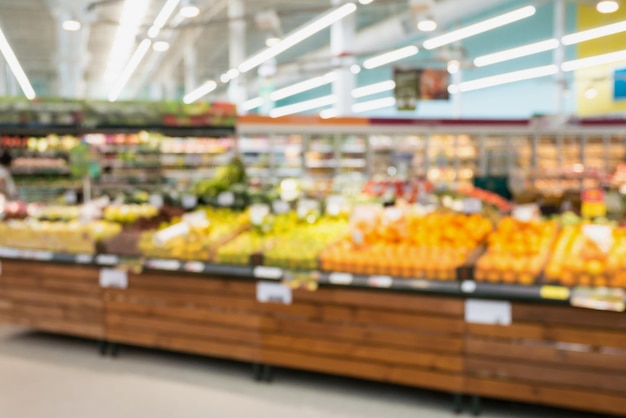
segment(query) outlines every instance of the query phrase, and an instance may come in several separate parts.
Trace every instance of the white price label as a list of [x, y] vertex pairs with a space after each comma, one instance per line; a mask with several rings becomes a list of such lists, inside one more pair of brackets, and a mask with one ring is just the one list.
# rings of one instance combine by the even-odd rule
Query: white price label
[[77, 264], [90, 264], [93, 260], [93, 256], [89, 254], [78, 254], [75, 259]]
[[257, 301], [261, 303], [276, 303], [289, 305], [293, 303], [292, 289], [288, 286], [277, 283], [257, 282]]
[[183, 195], [182, 200], [182, 207], [185, 209], [193, 209], [197, 206], [198, 202], [197, 196], [193, 195]]
[[9, 248], [0, 248], [0, 257], [11, 258], [19, 258], [20, 252], [20, 251], [15, 249]]
[[196, 273], [200, 273], [205, 271], [205, 267], [204, 263], [200, 262], [187, 262], [184, 266], [184, 270], [188, 272]]
[[49, 261], [53, 259], [55, 255], [51, 252], [41, 251], [35, 251], [32, 255], [32, 259], [39, 261]]
[[281, 214], [288, 213], [290, 210], [290, 204], [287, 202], [283, 200], [275, 200], [272, 204], [272, 209], [275, 214]]
[[465, 304], [465, 321], [468, 323], [509, 326], [512, 322], [512, 308], [510, 302], [492, 301], [472, 299], [468, 299]]
[[101, 288], [112, 288], [127, 289], [129, 281], [127, 271], [115, 269], [100, 269], [99, 281]]
[[540, 217], [541, 212], [539, 206], [536, 204], [526, 204], [524, 205], [519, 205], [515, 207], [512, 213], [512, 217], [522, 222], [529, 222]]
[[266, 216], [268, 216], [270, 212], [269, 206], [264, 204], [255, 204], [250, 207], [250, 220], [252, 224], [256, 226], [260, 226], [263, 222]]
[[463, 293], [473, 293], [476, 291], [477, 287], [476, 282], [472, 281], [463, 281], [461, 285], [461, 289]]
[[483, 206], [483, 202], [479, 199], [473, 198], [464, 198], [462, 204], [463, 202], [463, 212], [468, 214], [481, 213], [482, 211]]
[[235, 196], [233, 192], [224, 192], [219, 194], [217, 199], [218, 201], [218, 205], [224, 207], [229, 207], [234, 205], [235, 201]]
[[65, 197], [65, 201], [67, 205], [73, 205], [77, 204], [78, 200], [78, 196], [75, 190], [68, 190], [67, 192], [66, 190], [64, 197]]
[[109, 265], [107, 266], [117, 265], [119, 262], [119, 257], [114, 255], [109, 255], [101, 254], [103, 255], [98, 255], [96, 259], [97, 264], [102, 265]]
[[150, 268], [157, 270], [176, 271], [180, 270], [181, 266], [181, 262], [176, 260], [155, 259], [151, 259], [145, 264]]
[[280, 280], [283, 278], [284, 272], [282, 269], [274, 267], [258, 266], [254, 268], [253, 273], [254, 277], [259, 279]]
[[354, 278], [352, 274], [346, 273], [331, 273], [329, 276], [329, 281], [331, 284], [338, 285], [351, 285], [353, 282]]
[[158, 194], [151, 194], [149, 198], [149, 204], [159, 209], [161, 209], [164, 205], [164, 199], [162, 195]]
[[393, 284], [393, 278], [389, 276], [373, 276], [368, 279], [368, 284], [373, 287], [386, 288], [390, 288]]
[[345, 197], [340, 195], [332, 195], [327, 197], [326, 202], [326, 214], [333, 216], [338, 216], [345, 208], [347, 203]]

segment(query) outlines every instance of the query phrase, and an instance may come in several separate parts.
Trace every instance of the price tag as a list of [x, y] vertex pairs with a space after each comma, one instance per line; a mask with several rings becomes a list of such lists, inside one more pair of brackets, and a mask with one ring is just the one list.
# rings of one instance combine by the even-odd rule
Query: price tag
[[274, 303], [290, 305], [293, 301], [292, 290], [290, 287], [282, 284], [277, 283], [257, 282], [257, 301], [261, 303]]
[[97, 264], [102, 265], [110, 266], [117, 265], [119, 262], [119, 257], [114, 255], [107, 255], [103, 254], [97, 256], [96, 261]]
[[338, 285], [351, 285], [353, 282], [354, 278], [352, 274], [346, 273], [331, 273], [329, 276], [329, 281], [331, 284]]
[[200, 273], [204, 272], [205, 268], [205, 267], [204, 263], [200, 262], [189, 262], [184, 265], [183, 269], [188, 272], [199, 273]]
[[570, 291], [568, 288], [560, 286], [542, 286], [540, 290], [540, 294], [541, 298], [545, 299], [554, 300], [565, 300], [569, 299], [570, 295]]
[[538, 204], [528, 204], [524, 205], [519, 205], [514, 208], [512, 213], [512, 217], [522, 222], [529, 222], [539, 217], [541, 213]]
[[157, 270], [176, 271], [180, 270], [181, 266], [181, 262], [174, 260], [152, 259], [146, 263], [147, 267]]
[[128, 275], [127, 271], [115, 269], [100, 269], [99, 281], [101, 288], [111, 288], [128, 289]]
[[473, 293], [476, 291], [477, 287], [476, 282], [472, 281], [463, 281], [461, 285], [461, 289], [463, 293]]
[[93, 256], [89, 254], [78, 254], [80, 255], [76, 255], [75, 262], [78, 264], [90, 264], [93, 260]]
[[15, 249], [9, 248], [0, 248], [0, 257], [11, 258], [19, 258], [20, 252], [20, 251]]
[[193, 209], [197, 206], [198, 202], [197, 196], [193, 195], [183, 195], [182, 200], [182, 207], [187, 210]]
[[270, 209], [268, 205], [262, 204], [255, 204], [250, 207], [250, 220], [252, 224], [256, 226], [260, 226], [263, 222], [265, 218], [269, 215]]
[[622, 312], [626, 311], [626, 306], [625, 301], [626, 293], [624, 289], [598, 288], [594, 288], [578, 287], [573, 290], [571, 301], [571, 305], [577, 307], [589, 309], [605, 311]]
[[482, 213], [483, 203], [480, 199], [473, 198], [464, 198], [462, 204], [463, 202], [463, 212], [469, 214]]
[[373, 276], [368, 279], [368, 284], [372, 287], [384, 288], [388, 288], [392, 287], [393, 283], [393, 278], [389, 276]]
[[418, 280], [413, 280], [409, 281], [409, 285], [413, 288], [422, 290], [429, 289], [431, 285], [429, 281], [428, 280], [420, 279], [416, 279]]
[[602, 217], [606, 216], [607, 210], [605, 199], [605, 192], [601, 189], [590, 189], [582, 192], [581, 201], [582, 199], [581, 208], [581, 215], [586, 218], [591, 218]]
[[78, 200], [78, 197], [76, 191], [72, 190], [67, 190], [64, 195], [65, 201], [67, 205], [73, 205], [77, 204]]
[[33, 260], [42, 261], [49, 261], [53, 259], [55, 255], [51, 252], [41, 251], [36, 251], [32, 254], [32, 258]]
[[235, 201], [235, 196], [233, 192], [223, 192], [218, 195], [218, 205], [224, 207], [230, 207], [234, 205]]
[[284, 214], [289, 212], [290, 210], [290, 204], [287, 202], [283, 200], [276, 200], [272, 202], [272, 209], [275, 214]]
[[492, 301], [472, 299], [468, 299], [465, 303], [465, 321], [468, 323], [494, 325], [510, 326], [512, 322], [512, 308], [510, 302]]
[[161, 209], [164, 205], [164, 199], [162, 195], [160, 194], [151, 194], [149, 198], [149, 204], [159, 209]]
[[283, 270], [279, 268], [262, 266], [254, 267], [253, 273], [254, 277], [259, 279], [280, 280], [282, 279], [284, 274]]

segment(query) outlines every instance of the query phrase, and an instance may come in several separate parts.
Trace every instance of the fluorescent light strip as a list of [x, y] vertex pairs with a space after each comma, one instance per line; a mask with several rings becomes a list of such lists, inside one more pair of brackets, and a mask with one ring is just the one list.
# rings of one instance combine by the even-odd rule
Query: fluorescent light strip
[[551, 39], [539, 42], [490, 54], [478, 57], [474, 61], [474, 65], [478, 67], [482, 67], [515, 59], [547, 51], [553, 50], [559, 47], [560, 43], [557, 39]]
[[337, 99], [333, 94], [328, 96], [324, 96], [319, 98], [306, 101], [274, 109], [270, 112], [270, 116], [274, 118], [295, 114], [315, 109], [322, 107], [333, 105], [336, 103]]
[[217, 88], [217, 82], [210, 80], [205, 83], [201, 86], [185, 95], [183, 100], [185, 104], [190, 104], [196, 101], [205, 96], [213, 91]]
[[561, 67], [562, 70], [567, 72], [607, 64], [623, 61], [626, 61], [626, 50], [622, 50], [616, 52], [598, 55], [590, 57], [564, 62]]
[[4, 34], [0, 28], [0, 49], [5, 59], [24, 94], [30, 101], [36, 98], [36, 94], [31, 84], [14, 52]]
[[140, 44], [119, 77], [110, 93], [108, 98], [110, 102], [116, 101], [132, 75], [139, 65], [151, 47], [152, 43], [151, 39], [144, 39]]
[[137, 34], [141, 23], [147, 11], [149, 4], [149, 0], [126, 0], [123, 6], [119, 24], [108, 59], [107, 72], [111, 77], [117, 77], [124, 68], [124, 63], [131, 54], [132, 48], [135, 42], [132, 42]]
[[330, 73], [320, 76], [288, 86], [289, 87], [282, 88], [271, 93], [270, 98], [274, 101], [281, 100], [291, 96], [317, 88], [334, 82], [337, 78], [336, 73]]
[[323, 119], [329, 119], [334, 118], [339, 116], [338, 110], [334, 108], [329, 108], [331, 109], [326, 109], [321, 111], [319, 116]]
[[384, 92], [390, 91], [395, 89], [396, 83], [392, 80], [385, 81], [369, 85], [357, 88], [352, 91], [352, 97], [356, 98], [360, 98]]
[[446, 45], [507, 25], [532, 16], [537, 12], [535, 6], [527, 6], [474, 24], [473, 24], [457, 30], [429, 39], [424, 42], [424, 48], [431, 50]]
[[181, 0], [168, 0], [159, 13], [156, 18], [152, 26], [148, 32], [148, 36], [152, 39], [156, 38], [159, 34], [161, 30], [176, 10]]
[[377, 110], [381, 109], [395, 106], [397, 100], [393, 97], [386, 98], [380, 99], [354, 104], [352, 109], [354, 113], [364, 113], [370, 111]]
[[451, 94], [454, 94], [462, 92], [467, 92], [500, 85], [521, 81], [554, 75], [558, 73], [558, 66], [554, 65], [549, 65], [547, 66], [538, 67], [497, 75], [464, 82], [454, 85], [450, 85], [448, 89]]
[[626, 31], [626, 21], [621, 21], [619, 22], [575, 33], [562, 37], [561, 42], [565, 45], [571, 45], [595, 39], [615, 34]]
[[248, 100], [241, 105], [241, 108], [245, 111], [249, 111], [262, 106], [265, 102], [263, 98], [259, 97]]
[[357, 6], [353, 3], [347, 3], [340, 7], [315, 20], [283, 38], [279, 43], [272, 47], [266, 49], [245, 61], [239, 66], [239, 70], [243, 73], [247, 72], [257, 67], [263, 63], [287, 50], [344, 18], [353, 13], [357, 10]]
[[419, 53], [419, 49], [415, 46], [408, 46], [403, 48], [402, 48], [385, 53], [371, 58], [364, 61], [363, 66], [367, 69], [373, 69], [393, 62], [413, 56]]

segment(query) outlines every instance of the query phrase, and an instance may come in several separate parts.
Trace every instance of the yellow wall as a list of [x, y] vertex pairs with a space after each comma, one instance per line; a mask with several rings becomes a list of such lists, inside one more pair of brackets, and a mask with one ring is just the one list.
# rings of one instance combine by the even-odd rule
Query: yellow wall
[[[575, 85], [577, 101], [577, 112], [579, 116], [594, 116], [612, 114], [620, 112], [626, 112], [626, 100], [615, 102], [613, 98], [613, 73], [615, 69], [626, 68], [626, 62], [616, 63], [577, 71], [575, 75]], [[626, 33], [621, 33], [577, 44], [579, 59], [595, 55], [613, 52], [626, 49]], [[606, 15], [598, 13], [593, 5], [579, 5], [578, 10], [578, 30], [583, 30], [612, 23], [617, 21], [626, 20], [626, 2], [622, 2], [622, 6], [618, 12]], [[587, 99], [584, 94], [586, 90], [592, 86], [597, 89], [598, 93], [594, 99]]]

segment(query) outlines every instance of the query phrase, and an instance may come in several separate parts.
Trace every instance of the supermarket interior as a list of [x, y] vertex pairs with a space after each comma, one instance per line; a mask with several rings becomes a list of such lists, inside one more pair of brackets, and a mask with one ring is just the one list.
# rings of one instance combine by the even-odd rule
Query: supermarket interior
[[0, 0], [0, 418], [104, 417], [323, 417], [338, 418], [483, 416], [488, 417], [626, 417], [626, 48], [626, 0]]

